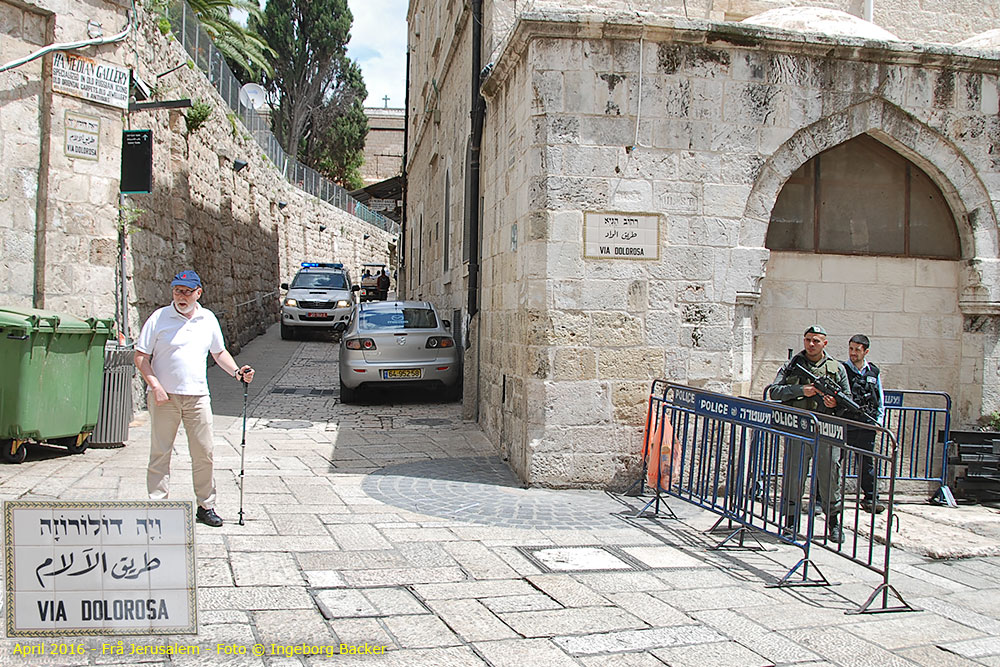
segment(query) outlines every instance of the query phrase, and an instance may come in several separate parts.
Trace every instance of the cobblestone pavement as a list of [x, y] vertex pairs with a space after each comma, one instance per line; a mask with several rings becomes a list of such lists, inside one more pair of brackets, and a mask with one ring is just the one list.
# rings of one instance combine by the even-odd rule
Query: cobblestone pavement
[[[714, 517], [682, 503], [669, 503], [676, 518], [635, 518], [636, 501], [595, 491], [523, 490], [475, 425], [461, 419], [461, 406], [426, 395], [384, 394], [350, 406], [339, 404], [335, 345], [325, 340], [280, 341], [275, 328], [245, 347], [237, 361], [254, 364], [260, 374], [250, 389], [245, 454], [245, 526], [238, 525], [242, 390], [218, 369], [209, 370], [216, 416], [216, 463], [223, 528], [197, 527], [199, 635], [123, 638], [125, 647], [199, 645], [201, 656], [101, 655], [99, 637], [72, 641], [94, 649], [80, 656], [23, 656], [25, 646], [41, 645], [39, 640], [0, 639], [0, 664], [320, 665], [325, 664], [559, 666], [749, 665], [1000, 665], [1000, 557], [939, 560], [895, 549], [892, 584], [921, 611], [861, 616], [844, 614], [864, 601], [881, 580], [876, 575], [821, 549], [813, 551], [817, 564], [836, 587], [768, 588], [799, 559], [799, 550], [765, 541], [766, 551], [707, 550], [718, 538], [706, 532]], [[124, 449], [92, 449], [79, 456], [33, 446], [26, 464], [0, 467], [0, 497], [7, 499], [143, 499], [149, 432], [141, 412]], [[192, 500], [189, 459], [183, 444], [174, 459], [172, 499]], [[341, 645], [359, 647], [386, 646], [385, 655], [340, 655]], [[330, 646], [336, 655], [301, 655]]]

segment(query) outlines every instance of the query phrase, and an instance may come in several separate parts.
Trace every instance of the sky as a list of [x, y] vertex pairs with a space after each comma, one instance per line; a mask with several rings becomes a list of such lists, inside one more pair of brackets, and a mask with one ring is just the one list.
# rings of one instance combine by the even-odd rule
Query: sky
[[408, 0], [347, 0], [354, 18], [348, 50], [348, 56], [360, 64], [369, 96], [363, 104], [367, 107], [382, 107], [386, 105], [385, 96], [389, 97], [387, 105], [391, 108], [403, 108], [405, 98], [405, 66], [407, 31], [406, 19]]

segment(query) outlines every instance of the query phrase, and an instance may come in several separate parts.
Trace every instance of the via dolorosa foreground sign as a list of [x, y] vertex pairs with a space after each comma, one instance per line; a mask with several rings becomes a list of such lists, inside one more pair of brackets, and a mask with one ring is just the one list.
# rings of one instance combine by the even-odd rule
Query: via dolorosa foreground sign
[[4, 501], [3, 508], [5, 534], [6, 628], [7, 637], [81, 635], [185, 634], [197, 632], [197, 618], [193, 510], [191, 502], [157, 501], [78, 502]]

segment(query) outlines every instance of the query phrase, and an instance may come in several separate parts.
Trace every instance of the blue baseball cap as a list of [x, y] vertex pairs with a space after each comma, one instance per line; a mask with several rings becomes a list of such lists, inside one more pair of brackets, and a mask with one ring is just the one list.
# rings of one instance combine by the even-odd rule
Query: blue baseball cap
[[184, 270], [176, 275], [171, 283], [171, 286], [183, 286], [193, 289], [203, 287], [200, 278], [196, 272], [192, 270]]

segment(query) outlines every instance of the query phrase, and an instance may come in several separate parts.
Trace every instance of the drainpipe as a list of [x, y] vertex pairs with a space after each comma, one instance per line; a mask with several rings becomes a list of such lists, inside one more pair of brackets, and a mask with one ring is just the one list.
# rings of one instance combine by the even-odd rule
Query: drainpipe
[[399, 240], [397, 248], [399, 255], [399, 279], [397, 279], [397, 291], [401, 291], [400, 298], [406, 298], [408, 259], [406, 252], [407, 203], [408, 199], [407, 170], [409, 115], [410, 62], [410, 49], [407, 43], [405, 81], [404, 106], [404, 150], [402, 160], [402, 207], [401, 211]]
[[479, 211], [480, 187], [480, 152], [485, 112], [485, 103], [480, 92], [482, 62], [482, 30], [483, 4], [482, 0], [472, 0], [472, 52], [471, 75], [471, 146], [469, 167], [471, 183], [470, 191], [473, 197], [466, 201], [470, 218], [470, 250], [468, 296], [468, 317], [472, 317], [478, 312], [480, 223]]
[[863, 19], [869, 22], [873, 22], [873, 10], [874, 0], [865, 0], [864, 4], [863, 13]]
[[[485, 109], [485, 102], [480, 91], [482, 75], [482, 36], [483, 4], [482, 0], [472, 0], [471, 122], [471, 135], [469, 145], [469, 192], [471, 196], [466, 196], [466, 206], [469, 213], [470, 243], [468, 298], [466, 322], [471, 326], [473, 317], [478, 313], [480, 255], [480, 159]], [[480, 322], [476, 329], [475, 395], [472, 399], [473, 419], [478, 423], [480, 416], [481, 379], [481, 339], [482, 327]]]

